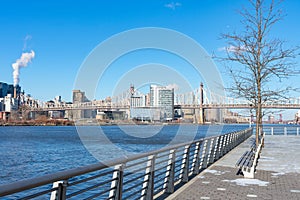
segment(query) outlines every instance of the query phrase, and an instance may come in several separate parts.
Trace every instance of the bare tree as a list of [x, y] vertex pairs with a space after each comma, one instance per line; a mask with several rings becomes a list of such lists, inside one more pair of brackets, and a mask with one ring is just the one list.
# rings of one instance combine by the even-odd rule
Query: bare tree
[[280, 8], [282, 1], [268, 0], [249, 0], [250, 6], [243, 9], [239, 12], [242, 17], [241, 24], [243, 29], [238, 34], [237, 32], [222, 34], [222, 38], [226, 41], [227, 45], [226, 50], [226, 57], [221, 59], [228, 65], [230, 63], [234, 67], [229, 67], [229, 71], [232, 77], [234, 82], [233, 86], [229, 88], [231, 92], [238, 97], [247, 99], [251, 104], [255, 111], [256, 119], [256, 142], [258, 145], [258, 139], [262, 131], [263, 105], [269, 102], [273, 102], [285, 96], [292, 88], [288, 86], [284, 87], [280, 84], [274, 87], [274, 83], [295, 74], [295, 64], [294, 59], [297, 55], [299, 47], [286, 47], [286, 42], [274, 37], [270, 33], [272, 27], [284, 17]]

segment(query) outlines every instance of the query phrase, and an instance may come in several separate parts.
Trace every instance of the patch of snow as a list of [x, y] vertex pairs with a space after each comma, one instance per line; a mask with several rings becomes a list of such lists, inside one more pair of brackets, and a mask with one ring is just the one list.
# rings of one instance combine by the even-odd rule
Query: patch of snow
[[209, 184], [211, 182], [208, 181], [204, 181], [201, 183], [205, 184]]
[[269, 161], [274, 160], [276, 159], [273, 157], [261, 156], [260, 159], [265, 160], [271, 160]]
[[204, 179], [206, 177], [204, 176], [199, 176], [196, 178]]
[[252, 179], [240, 178], [242, 179], [228, 180], [222, 180], [225, 182], [229, 182], [234, 183], [240, 186], [256, 185], [261, 186], [266, 186], [270, 183], [268, 182], [263, 181], [256, 179]]
[[300, 193], [300, 190], [290, 190], [290, 192], [295, 193]]
[[272, 177], [277, 177], [278, 176], [285, 175], [285, 173], [283, 172], [280, 172], [276, 173], [272, 173]]
[[246, 196], [252, 198], [257, 198], [257, 195], [249, 194]]
[[215, 170], [210, 170], [209, 169], [205, 170], [206, 173], [210, 173], [216, 175], [221, 175], [226, 173], [227, 172], [223, 172]]
[[217, 188], [217, 190], [222, 191], [226, 191], [226, 188]]
[[200, 197], [201, 200], [206, 200], [210, 199], [210, 197]]

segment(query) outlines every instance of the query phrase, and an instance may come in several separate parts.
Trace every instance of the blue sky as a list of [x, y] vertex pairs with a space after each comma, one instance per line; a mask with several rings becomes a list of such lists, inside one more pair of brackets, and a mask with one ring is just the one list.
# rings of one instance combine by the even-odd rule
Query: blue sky
[[[96, 46], [111, 36], [130, 29], [145, 27], [161, 27], [176, 30], [196, 40], [208, 53], [217, 52], [219, 48], [224, 47], [224, 41], [219, 39], [221, 33], [238, 30], [240, 17], [237, 12], [243, 5], [247, 5], [247, 1], [233, 0], [180, 0], [176, 1], [156, 0], [135, 0], [119, 1], [115, 0], [103, 1], [75, 1], [67, 0], [37, 1], [20, 1], [14, 0], [8, 1], [0, 0], [0, 81], [12, 83], [12, 64], [20, 57], [23, 52], [35, 51], [35, 57], [29, 65], [20, 71], [20, 84], [25, 91], [38, 99], [45, 100], [53, 99], [57, 95], [61, 95], [65, 101], [71, 101], [71, 92], [78, 72], [83, 61]], [[148, 51], [143, 55], [139, 53], [117, 61], [111, 73], [102, 80], [108, 84], [103, 88], [98, 88], [96, 95], [89, 98], [102, 98], [111, 94], [112, 86], [125, 71], [142, 64], [152, 62], [166, 64], [172, 66], [178, 71], [186, 74], [191, 80], [192, 88], [198, 87], [201, 78], [194, 75], [193, 71], [180, 69], [185, 65], [170, 55]], [[282, 6], [287, 16], [273, 28], [274, 34], [294, 45], [300, 45], [300, 34], [299, 17], [300, 1], [296, 0], [284, 1]], [[216, 63], [225, 83], [228, 82], [228, 75], [220, 64]], [[300, 85], [299, 79], [295, 78], [291, 80], [295, 85]], [[122, 71], [117, 68], [126, 65]]]

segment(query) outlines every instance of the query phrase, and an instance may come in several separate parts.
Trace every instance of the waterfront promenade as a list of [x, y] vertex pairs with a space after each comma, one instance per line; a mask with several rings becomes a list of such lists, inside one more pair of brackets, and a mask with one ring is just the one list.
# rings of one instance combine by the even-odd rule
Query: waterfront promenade
[[300, 199], [300, 136], [268, 136], [265, 137], [265, 146], [262, 151], [258, 164], [254, 179], [244, 179], [242, 175], [237, 175], [237, 168], [235, 167], [235, 163], [244, 152], [250, 149], [250, 141], [253, 140], [253, 136], [227, 154], [221, 159], [205, 170], [189, 182], [167, 198], [179, 200], [186, 199], [271, 199], [280, 200], [284, 199], [295, 200]]

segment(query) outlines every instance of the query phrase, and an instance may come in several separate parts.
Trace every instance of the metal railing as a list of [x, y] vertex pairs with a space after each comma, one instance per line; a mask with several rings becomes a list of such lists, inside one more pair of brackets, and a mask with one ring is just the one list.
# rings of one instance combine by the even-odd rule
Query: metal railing
[[198, 174], [204, 169], [224, 155], [252, 135], [252, 129], [245, 130], [207, 138], [205, 138], [188, 143], [178, 144], [173, 146], [169, 146], [162, 149], [146, 153], [131, 156], [127, 158], [106, 162], [106, 165], [99, 163], [74, 169], [64, 171], [36, 178], [24, 180], [9, 184], [0, 186], [0, 197], [5, 197], [9, 199], [96, 199], [155, 199], [174, 192], [175, 188], [179, 185], [188, 182], [190, 178]]
[[289, 126], [263, 126], [263, 132], [267, 135], [290, 135], [299, 136], [300, 134], [300, 126], [291, 125]]

